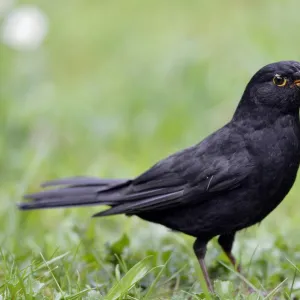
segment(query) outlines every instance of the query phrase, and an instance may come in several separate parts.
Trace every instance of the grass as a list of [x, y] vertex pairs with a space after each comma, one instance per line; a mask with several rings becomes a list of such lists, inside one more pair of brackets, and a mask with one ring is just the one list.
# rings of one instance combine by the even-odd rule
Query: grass
[[[286, 59], [300, 60], [299, 52], [300, 44], [299, 31], [300, 25], [298, 1], [238, 1], [216, 2], [192, 1], [188, 3], [180, 1], [56, 1], [21, 1], [15, 5], [36, 4], [48, 17], [50, 30], [43, 45], [35, 51], [19, 52], [0, 43], [0, 118], [2, 131], [0, 137], [0, 246], [0, 292], [3, 299], [201, 299], [212, 297], [203, 293], [198, 278], [199, 268], [192, 252], [193, 239], [135, 218], [115, 217], [92, 219], [88, 217], [100, 209], [92, 207], [20, 213], [16, 208], [16, 203], [21, 201], [23, 193], [36, 190], [39, 182], [53, 178], [76, 175], [111, 177], [133, 177], [166, 155], [197, 142], [229, 120], [248, 79], [261, 66], [270, 62]], [[218, 299], [296, 299], [300, 297], [299, 180], [284, 202], [260, 224], [238, 234], [234, 251], [243, 266], [247, 281], [236, 274], [215, 241], [210, 243], [206, 260], [214, 282]], [[249, 284], [262, 293], [248, 293]]]

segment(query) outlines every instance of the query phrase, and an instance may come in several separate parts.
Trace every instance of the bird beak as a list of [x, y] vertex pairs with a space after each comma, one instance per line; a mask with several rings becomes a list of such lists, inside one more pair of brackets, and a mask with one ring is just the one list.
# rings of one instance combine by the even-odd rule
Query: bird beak
[[299, 87], [300, 87], [300, 79], [298, 79], [294, 81], [294, 84]]

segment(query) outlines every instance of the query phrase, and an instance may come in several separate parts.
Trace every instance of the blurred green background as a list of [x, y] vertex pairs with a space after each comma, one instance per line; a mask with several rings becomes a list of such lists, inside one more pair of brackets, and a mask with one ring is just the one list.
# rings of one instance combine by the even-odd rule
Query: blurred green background
[[[19, 212], [14, 205], [20, 201], [24, 192], [35, 191], [41, 181], [65, 176], [84, 175], [107, 177], [133, 177], [170, 153], [198, 142], [230, 119], [248, 80], [262, 65], [281, 60], [300, 60], [300, 4], [299, 0], [279, 1], [178, 1], [136, 0], [118, 1], [90, 0], [14, 1], [2, 0], [0, 20], [2, 41], [0, 45], [0, 113], [1, 123], [0, 154], [0, 241], [2, 254], [26, 265], [41, 252], [48, 258], [55, 252], [74, 251], [81, 245], [92, 241], [92, 247], [102, 253], [105, 243], [111, 243], [126, 233], [130, 239], [130, 251], [141, 259], [150, 248], [159, 251], [165, 246], [175, 250], [173, 239], [182, 239], [191, 247], [192, 239], [172, 233], [157, 225], [151, 225], [136, 218], [115, 217], [93, 220], [88, 217], [100, 208], [89, 208], [27, 212]], [[284, 251], [289, 250], [295, 264], [300, 258], [299, 223], [300, 204], [299, 199], [300, 184], [299, 179], [288, 197], [259, 227], [254, 227], [239, 235], [236, 249], [243, 249], [244, 262], [248, 262], [256, 248], [255, 260], [279, 256], [276, 244], [279, 239]], [[6, 36], [15, 34], [10, 32], [9, 17], [23, 7], [37, 9], [44, 25], [44, 37], [34, 47], [23, 45], [27, 40], [11, 44]], [[275, 276], [283, 267], [274, 262], [270, 274], [258, 268], [252, 271], [263, 280], [264, 276]], [[210, 246], [207, 265], [221, 267], [213, 260], [220, 255], [220, 250]], [[9, 276], [3, 270], [0, 280], [3, 285]], [[1, 269], [9, 269], [10, 263]]]

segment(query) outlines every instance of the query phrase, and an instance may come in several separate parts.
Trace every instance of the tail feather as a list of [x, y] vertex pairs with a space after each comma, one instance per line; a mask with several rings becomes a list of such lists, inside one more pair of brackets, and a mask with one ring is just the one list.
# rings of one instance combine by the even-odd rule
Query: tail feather
[[77, 206], [102, 205], [108, 205], [112, 208], [93, 216], [102, 216], [125, 213], [129, 215], [141, 213], [147, 211], [151, 211], [160, 210], [171, 207], [175, 205], [182, 205], [185, 198], [183, 197], [185, 188], [185, 185], [169, 182], [155, 182], [158, 184], [135, 184], [135, 180], [123, 179], [117, 179], [75, 178], [69, 178], [60, 180], [50, 181], [42, 186], [56, 186], [58, 187], [36, 193], [25, 195], [24, 198], [32, 201], [19, 204], [19, 208], [23, 210], [27, 210], [51, 208]]
[[94, 214], [93, 217], [97, 217], [106, 216], [124, 213], [128, 215], [134, 214], [138, 212], [144, 212], [151, 209], [151, 207], [157, 210], [157, 209], [165, 207], [165, 203], [173, 202], [173, 206], [174, 205], [178, 204], [177, 200], [181, 198], [183, 194], [183, 190], [176, 190], [167, 194], [159, 195], [150, 197], [145, 199], [141, 199], [130, 202], [124, 202], [107, 210]]
[[42, 209], [51, 208], [65, 207], [78, 206], [86, 206], [99, 204], [99, 202], [95, 199], [94, 199], [89, 195], [83, 195], [79, 197], [81, 198], [74, 199], [74, 197], [73, 196], [69, 197], [57, 198], [48, 198], [44, 200], [36, 201], [25, 203], [19, 203], [18, 205], [19, 209], [24, 210]]
[[55, 186], [66, 185], [74, 187], [86, 186], [90, 186], [94, 185], [99, 187], [100, 186], [110, 186], [119, 184], [128, 181], [128, 179], [102, 179], [95, 177], [69, 177], [71, 178], [66, 178], [48, 181], [44, 183], [41, 184], [41, 187], [50, 187]]
[[[105, 205], [112, 205], [120, 196], [122, 190], [130, 184], [131, 180], [125, 179], [103, 179], [90, 178], [92, 179], [84, 178], [70, 178], [68, 179], [55, 180], [42, 185], [45, 186], [58, 186], [58, 188], [43, 191], [36, 193], [25, 195], [24, 198], [32, 201], [18, 204], [18, 207], [22, 210], [26, 210], [50, 208], [61, 207], [79, 206], [98, 205], [100, 204]], [[99, 193], [106, 191], [103, 197], [99, 197]], [[67, 187], [60, 187], [65, 186]]]
[[74, 187], [59, 188], [51, 190], [47, 190], [39, 192], [26, 195], [24, 195], [24, 199], [28, 199], [36, 201], [46, 200], [46, 199], [70, 197], [72, 196], [77, 198], [86, 195], [95, 195], [102, 190], [108, 189], [106, 187], [98, 186], [94, 186], [78, 187], [76, 186]]

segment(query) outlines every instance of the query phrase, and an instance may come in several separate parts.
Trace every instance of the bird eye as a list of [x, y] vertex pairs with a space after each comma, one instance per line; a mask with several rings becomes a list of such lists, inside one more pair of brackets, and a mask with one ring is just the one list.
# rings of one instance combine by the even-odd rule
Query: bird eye
[[276, 74], [273, 79], [273, 82], [276, 86], [281, 87], [285, 86], [287, 83], [287, 78], [283, 77], [280, 75]]

